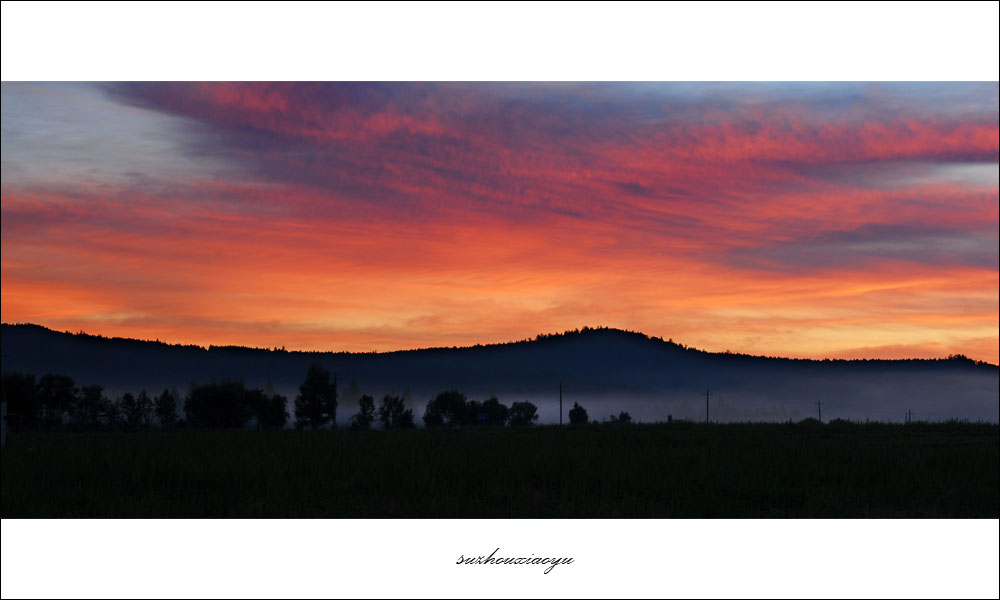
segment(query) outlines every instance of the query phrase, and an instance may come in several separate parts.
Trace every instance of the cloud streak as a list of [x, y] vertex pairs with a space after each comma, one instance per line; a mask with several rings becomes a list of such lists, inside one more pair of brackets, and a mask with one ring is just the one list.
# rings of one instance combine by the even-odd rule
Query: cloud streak
[[[107, 150], [100, 131], [74, 121], [91, 147], [77, 150], [80, 162], [101, 168], [73, 169], [73, 151], [48, 146], [60, 127], [24, 97], [42, 94], [50, 107], [80, 101], [57, 84], [38, 88], [4, 84], [3, 321], [36, 321], [55, 327], [190, 342], [364, 350], [501, 341], [590, 324], [626, 327], [712, 349], [806, 356], [884, 348], [966, 353], [995, 363], [998, 313], [998, 156], [997, 85], [989, 84], [724, 84], [165, 84], [94, 85], [85, 96], [104, 114], [127, 113], [133, 131], [164, 140], [131, 161]], [[35, 138], [25, 124], [47, 121], [46, 135]], [[8, 140], [7, 123], [21, 123], [17, 141]], [[43, 181], [26, 173], [54, 172]]]

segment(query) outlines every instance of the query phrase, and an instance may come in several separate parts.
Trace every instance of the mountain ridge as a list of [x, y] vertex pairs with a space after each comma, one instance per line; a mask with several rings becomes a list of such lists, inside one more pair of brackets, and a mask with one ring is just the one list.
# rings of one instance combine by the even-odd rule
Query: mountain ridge
[[660, 336], [652, 336], [642, 332], [604, 326], [588, 326], [560, 332], [538, 334], [534, 337], [502, 342], [491, 342], [460, 346], [432, 346], [417, 348], [382, 351], [292, 350], [274, 347], [245, 346], [236, 344], [211, 345], [188, 344], [146, 339], [96, 334], [81, 330], [75, 333], [68, 330], [60, 331], [38, 324], [27, 322], [23, 323], [1, 323], [0, 328], [21, 328], [39, 330], [48, 333], [115, 342], [153, 344], [171, 348], [199, 349], [207, 351], [262, 352], [278, 352], [301, 355], [388, 355], [412, 353], [501, 348], [541, 342], [557, 341], [575, 336], [610, 334], [630, 337], [640, 342], [657, 342], [679, 350], [717, 357], [823, 363], [906, 363], [917, 362], [938, 363], [944, 361], [961, 361], [979, 366], [996, 367], [1000, 366], [986, 361], [972, 359], [962, 354], [936, 358], [902, 358], [896, 359], [874, 358], [818, 358], [775, 356], [728, 351], [710, 351], [676, 342], [671, 338], [665, 340]]
[[[297, 351], [236, 346], [200, 346], [59, 332], [34, 324], [3, 324], [0, 333], [3, 370], [43, 375], [48, 372], [69, 374], [78, 384], [100, 384], [112, 393], [170, 388], [188, 389], [192, 383], [235, 378], [254, 386], [268, 386], [293, 399], [310, 363], [317, 362], [339, 375], [341, 384], [375, 396], [405, 392], [419, 415], [422, 404], [444, 389], [458, 389], [477, 399], [497, 395], [504, 402], [527, 400], [538, 404], [542, 422], [558, 422], [558, 392], [562, 385], [567, 409], [578, 400], [597, 418], [627, 410], [638, 419], [703, 418], [705, 391], [712, 390], [712, 419], [729, 420], [785, 419], [816, 413], [816, 401], [824, 402], [823, 417], [894, 419], [911, 410], [920, 418], [1000, 419], [997, 400], [1000, 367], [959, 356], [943, 359], [805, 359], [708, 352], [640, 333], [610, 328], [586, 328], [558, 334], [541, 334], [530, 340], [461, 347], [444, 347], [369, 353]], [[343, 416], [350, 416], [355, 400], [345, 397]]]

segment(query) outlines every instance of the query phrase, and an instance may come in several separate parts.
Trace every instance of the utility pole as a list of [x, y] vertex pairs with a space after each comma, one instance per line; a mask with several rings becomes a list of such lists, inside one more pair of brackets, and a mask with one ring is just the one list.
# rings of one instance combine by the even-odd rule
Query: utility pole
[[817, 403], [818, 411], [818, 418], [821, 423], [822, 421], [822, 408], [823, 402], [819, 400], [817, 400], [816, 405]]
[[563, 416], [563, 405], [562, 388], [562, 384], [560, 381], [559, 388], [559, 424], [562, 425], [563, 421], [562, 414]]
[[912, 419], [912, 410], [908, 409], [906, 413], [905, 423], [907, 424], [911, 423]]
[[706, 390], [705, 394], [706, 410], [706, 417], [705, 422], [708, 423], [709, 421], [709, 398], [711, 394], [710, 390]]

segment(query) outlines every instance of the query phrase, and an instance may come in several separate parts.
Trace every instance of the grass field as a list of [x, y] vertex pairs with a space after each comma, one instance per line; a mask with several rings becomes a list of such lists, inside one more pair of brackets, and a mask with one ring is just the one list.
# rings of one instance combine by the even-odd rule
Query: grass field
[[919, 423], [906, 425], [674, 424], [457, 430], [279, 432], [205, 431], [81, 434], [15, 434], [2, 456], [2, 518], [114, 517], [475, 518], [661, 518], [885, 517], [994, 518], [1000, 516], [1000, 442], [997, 425]]

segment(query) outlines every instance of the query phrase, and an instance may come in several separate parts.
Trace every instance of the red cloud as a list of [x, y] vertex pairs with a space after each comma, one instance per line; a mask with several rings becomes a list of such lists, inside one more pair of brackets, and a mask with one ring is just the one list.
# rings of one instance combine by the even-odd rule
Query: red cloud
[[[983, 122], [938, 116], [845, 114], [829, 120], [817, 111], [779, 105], [678, 119], [577, 108], [569, 96], [548, 104], [499, 99], [457, 86], [414, 87], [406, 99], [393, 94], [392, 87], [351, 85], [329, 88], [250, 83], [163, 86], [131, 102], [187, 118], [198, 126], [188, 142], [198, 152], [226, 156], [246, 177], [160, 182], [154, 189], [118, 184], [53, 181], [47, 190], [3, 184], [3, 321], [35, 321], [58, 328], [187, 342], [366, 350], [500, 341], [595, 324], [625, 327], [715, 350], [811, 355], [860, 347], [931, 347], [944, 337], [971, 356], [997, 362], [997, 350], [969, 340], [996, 339], [998, 274], [975, 253], [998, 231], [997, 184], [941, 182], [871, 186], [833, 173], [832, 167], [886, 169], [894, 162], [996, 161], [999, 134], [994, 114]], [[972, 251], [913, 255], [882, 249], [863, 235], [889, 230], [911, 248], [926, 238], [974, 240]], [[845, 238], [853, 250], [813, 263], [790, 253], [824, 244], [835, 253]]]

